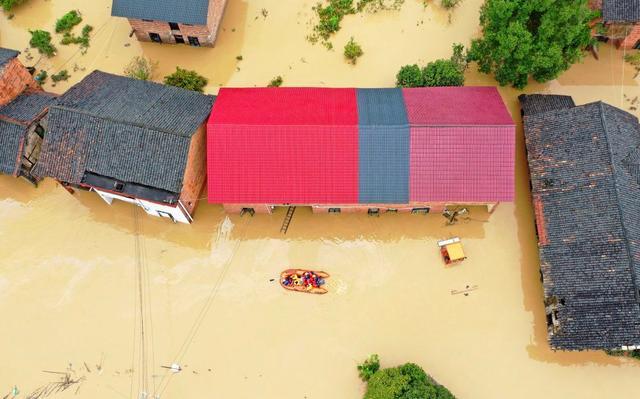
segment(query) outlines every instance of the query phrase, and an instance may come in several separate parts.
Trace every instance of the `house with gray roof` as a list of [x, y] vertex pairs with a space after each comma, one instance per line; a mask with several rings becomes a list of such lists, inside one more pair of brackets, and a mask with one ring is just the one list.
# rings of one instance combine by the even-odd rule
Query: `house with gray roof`
[[214, 97], [175, 87], [95, 71], [59, 97], [50, 109], [47, 119], [47, 129], [39, 160], [34, 171], [37, 176], [54, 178], [70, 189], [76, 188], [94, 191], [110, 204], [116, 198], [142, 207], [148, 214], [168, 218], [176, 222], [190, 223], [205, 181], [206, 170], [205, 159], [206, 134], [205, 123], [214, 102]]
[[202, 46], [213, 47], [217, 38], [226, 5], [227, 0], [113, 0], [112, 7], [112, 16], [123, 17], [127, 18], [138, 40], [160, 43], [185, 44], [198, 47]]
[[591, 0], [590, 4], [593, 9], [601, 11], [601, 21], [604, 26], [604, 31], [597, 34], [606, 40], [612, 40], [616, 46], [627, 49], [640, 48], [640, 0]]
[[564, 96], [521, 96], [524, 118], [524, 127], [544, 291], [549, 340], [552, 348], [566, 350], [640, 350], [640, 125], [636, 116], [601, 102], [572, 107]]
[[32, 176], [31, 171], [37, 161], [44, 132], [43, 119], [50, 105], [54, 100], [56, 96], [45, 92], [36, 84], [28, 70], [17, 59], [19, 52], [14, 50], [0, 48], [0, 173], [23, 177], [35, 184], [37, 180]]

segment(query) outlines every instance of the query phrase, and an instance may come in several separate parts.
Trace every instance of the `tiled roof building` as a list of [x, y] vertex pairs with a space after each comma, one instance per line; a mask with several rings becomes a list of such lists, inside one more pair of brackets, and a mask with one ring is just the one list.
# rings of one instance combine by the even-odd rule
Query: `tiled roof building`
[[[549, 328], [549, 340], [553, 348], [570, 350], [634, 348], [640, 344], [640, 295], [638, 282], [640, 277], [640, 188], [639, 181], [640, 127], [637, 118], [617, 108], [598, 102], [575, 107], [525, 114], [524, 124], [539, 242], [540, 258]], [[557, 100], [549, 96], [551, 103]]]

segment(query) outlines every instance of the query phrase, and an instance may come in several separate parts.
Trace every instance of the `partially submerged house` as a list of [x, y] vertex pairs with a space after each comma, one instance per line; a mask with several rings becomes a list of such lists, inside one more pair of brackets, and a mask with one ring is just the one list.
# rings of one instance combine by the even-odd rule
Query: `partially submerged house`
[[601, 11], [601, 17], [600, 21], [604, 28], [604, 32], [595, 32], [600, 36], [612, 40], [616, 46], [628, 49], [640, 48], [640, 1], [636, 0], [591, 0], [590, 4], [593, 9]]
[[538, 239], [550, 344], [553, 349], [574, 350], [603, 349], [640, 349], [640, 199], [640, 126], [636, 117], [626, 112], [601, 102], [577, 106], [567, 96], [522, 95], [521, 100]]
[[112, 15], [127, 18], [138, 40], [155, 42], [159, 43], [186, 44], [193, 46], [214, 46], [219, 31], [227, 0], [192, 0], [186, 1], [164, 0], [113, 0]]
[[208, 202], [222, 204], [227, 212], [249, 212], [269, 213], [277, 206], [311, 206], [314, 212], [438, 212], [450, 205], [487, 205], [491, 208], [500, 202], [514, 200], [514, 182], [515, 126], [497, 90], [489, 87], [448, 87], [440, 88], [395, 89], [270, 88], [221, 89], [208, 124]]
[[34, 171], [39, 176], [47, 176], [56, 179], [66, 186], [94, 191], [110, 204], [116, 199], [141, 206], [148, 214], [168, 218], [176, 222], [190, 223], [206, 178], [205, 152], [206, 136], [205, 121], [210, 112], [214, 97], [174, 87], [94, 71], [59, 98], [49, 111], [47, 131], [39, 161]]
[[55, 95], [42, 91], [29, 72], [16, 57], [20, 54], [16, 51], [0, 48], [0, 173], [24, 177], [33, 183], [37, 180], [30, 174], [38, 158], [45, 127], [43, 120], [50, 104], [54, 101]]

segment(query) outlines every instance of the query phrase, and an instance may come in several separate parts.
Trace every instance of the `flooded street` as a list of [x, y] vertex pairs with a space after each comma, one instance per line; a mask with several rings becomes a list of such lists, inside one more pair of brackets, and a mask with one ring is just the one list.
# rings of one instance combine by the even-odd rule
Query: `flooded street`
[[[299, 208], [285, 237], [279, 231], [285, 211], [252, 217], [226, 216], [220, 207], [201, 202], [190, 227], [147, 216], [121, 201], [109, 206], [93, 193], [80, 192], [72, 196], [50, 179], [35, 189], [24, 181], [0, 175], [0, 345], [0, 399], [17, 386], [19, 399], [59, 378], [55, 373], [72, 369], [84, 382], [51, 398], [137, 398], [143, 389], [164, 398], [361, 398], [364, 390], [355, 365], [372, 353], [379, 353], [384, 368], [408, 361], [417, 363], [461, 399], [536, 398], [635, 398], [640, 374], [640, 362], [610, 357], [601, 352], [564, 353], [551, 351], [548, 346], [522, 131], [516, 89], [499, 89], [518, 125], [517, 202], [501, 204], [491, 216], [481, 209], [472, 209], [470, 220], [450, 227], [440, 215], [314, 215], [308, 210]], [[53, 30], [56, 18], [77, 7], [95, 30], [88, 53], [82, 56], [76, 47], [58, 45], [59, 55], [37, 65], [53, 73], [68, 68], [72, 79], [47, 90], [61, 92], [95, 68], [119, 74], [133, 56], [142, 54], [158, 62], [157, 80], [181, 65], [209, 77], [208, 93], [216, 93], [219, 86], [263, 86], [280, 74], [285, 85], [378, 87], [393, 86], [400, 65], [449, 57], [452, 42], [468, 43], [477, 34], [480, 0], [465, 0], [450, 16], [431, 1], [406, 0], [402, 10], [346, 16], [340, 32], [332, 38], [334, 52], [307, 42], [314, 1], [230, 0], [217, 44], [213, 49], [142, 44], [128, 37], [130, 29], [126, 19], [109, 17], [111, 1], [29, 0], [10, 21], [0, 13], [0, 46], [24, 50], [28, 45], [30, 28]], [[640, 95], [633, 68], [622, 63], [623, 52], [602, 45], [599, 62], [589, 56], [553, 83], [528, 85], [527, 92], [571, 94], [578, 105], [599, 99], [628, 110], [630, 99]], [[307, 267], [330, 272], [327, 296], [302, 295], [284, 291], [277, 282], [280, 271], [291, 267]], [[445, 269], [438, 252], [437, 240], [460, 235], [469, 258], [461, 265]], [[352, 35], [366, 52], [355, 67], [343, 61], [341, 49]], [[493, 78], [476, 73], [473, 65], [467, 75], [467, 85], [495, 85]], [[145, 318], [147, 343], [141, 356], [140, 317]], [[184, 369], [173, 375], [166, 367], [177, 361]], [[145, 293], [143, 310], [138, 307], [140, 285]], [[451, 292], [477, 286], [468, 296]], [[137, 264], [144, 272], [138, 281]]]

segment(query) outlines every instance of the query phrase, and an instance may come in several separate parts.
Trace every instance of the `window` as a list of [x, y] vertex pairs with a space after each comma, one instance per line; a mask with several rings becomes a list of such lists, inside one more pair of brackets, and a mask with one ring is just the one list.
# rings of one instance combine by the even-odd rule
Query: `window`
[[162, 43], [162, 40], [159, 34], [157, 33], [149, 33], [149, 38], [150, 36], [151, 41], [158, 43]]
[[180, 30], [178, 23], [170, 22], [169, 21], [169, 26], [171, 30]]
[[183, 44], [185, 43], [184, 39], [182, 35], [174, 35], [175, 42], [179, 44]]
[[379, 208], [369, 208], [368, 211], [368, 215], [373, 216], [379, 216], [380, 212]]
[[199, 47], [200, 45], [199, 39], [197, 37], [189, 36], [188, 39], [190, 45], [193, 46]]
[[39, 124], [38, 124], [35, 129], [35, 133], [41, 138], [43, 138], [45, 131], [43, 127]]
[[422, 207], [424, 208], [413, 208], [411, 211], [412, 214], [427, 214], [430, 212], [430, 208], [426, 207]]
[[113, 187], [116, 192], [122, 192], [124, 189], [124, 183], [120, 182], [115, 182]]
[[341, 209], [339, 208], [329, 208], [328, 211], [328, 213], [341, 213]]
[[638, 40], [634, 46], [634, 49], [640, 49], [640, 40]]
[[242, 208], [241, 213], [240, 211], [240, 216], [242, 216], [246, 213], [247, 213], [251, 216], [254, 216], [255, 214], [255, 210], [252, 208]]
[[142, 21], [147, 22], [155, 22], [153, 20], [147, 19], [142, 19]]

